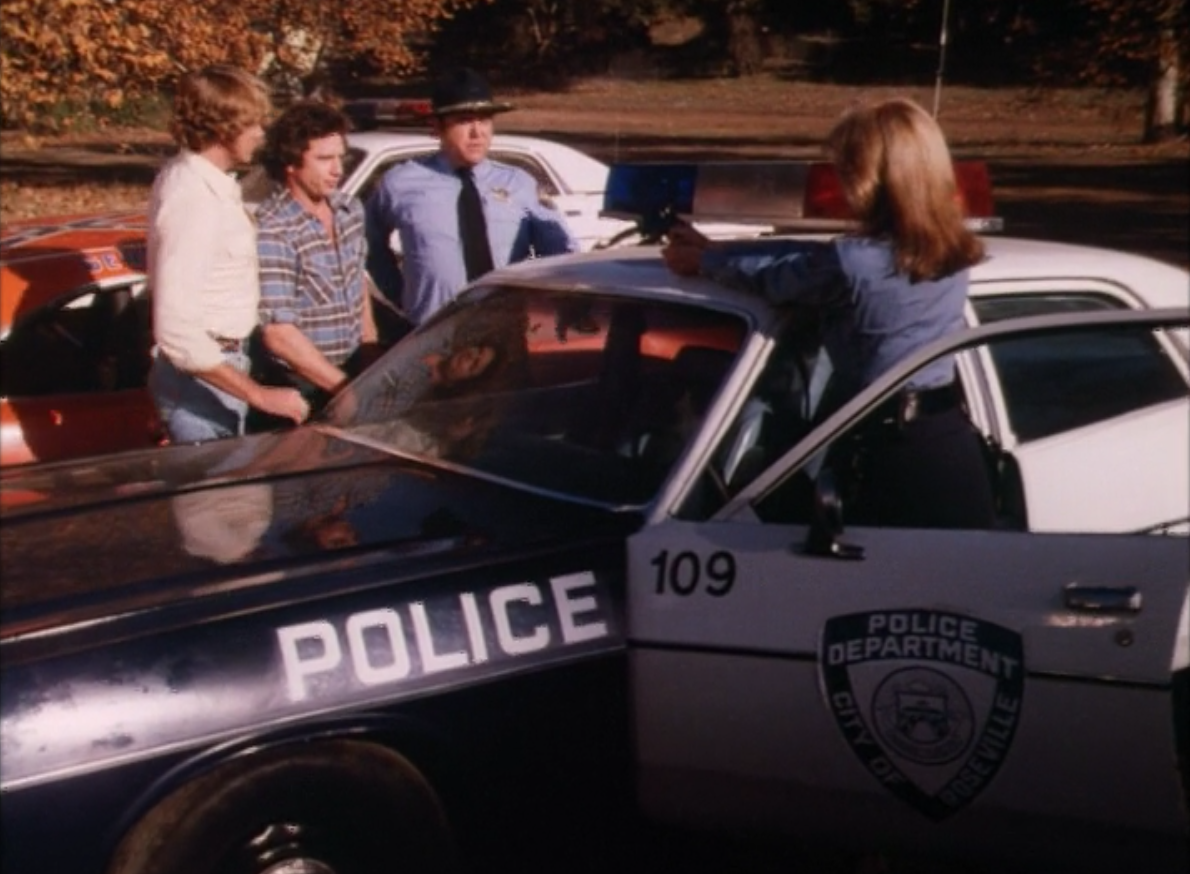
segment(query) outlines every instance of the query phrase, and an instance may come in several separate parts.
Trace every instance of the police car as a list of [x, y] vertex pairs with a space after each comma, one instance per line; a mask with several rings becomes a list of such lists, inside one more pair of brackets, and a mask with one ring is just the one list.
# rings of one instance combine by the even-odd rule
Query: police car
[[149, 300], [144, 275], [144, 214], [126, 213], [19, 221], [0, 229], [0, 438], [0, 467], [159, 445], [165, 433], [146, 387], [152, 341]]
[[[605, 192], [610, 170], [608, 165], [569, 145], [540, 137], [511, 134], [495, 134], [489, 156], [493, 160], [521, 168], [537, 181], [540, 196], [554, 206], [565, 218], [582, 251], [614, 245], [624, 238], [632, 238], [635, 225], [631, 218], [613, 216], [605, 211]], [[430, 135], [406, 130], [361, 130], [348, 133], [348, 149], [344, 161], [342, 191], [366, 201], [389, 169], [408, 160], [425, 157], [438, 151], [439, 141]], [[254, 205], [262, 202], [273, 184], [259, 166], [246, 173], [241, 183], [246, 201]], [[700, 229], [709, 236], [720, 238], [759, 233], [764, 229], [753, 224], [722, 221], [699, 222]], [[394, 235], [394, 246], [399, 252], [399, 242]]]
[[[1187, 811], [1190, 668], [1187, 273], [1137, 255], [989, 236], [987, 261], [974, 269], [968, 331], [915, 354], [838, 409], [818, 409], [830, 369], [800, 313], [666, 270], [654, 247], [625, 248], [528, 262], [491, 274], [395, 347], [337, 398], [320, 421], [286, 432], [0, 474], [3, 611], [0, 629], [0, 782], [5, 871], [354, 872], [489, 863], [494, 845], [516, 860], [562, 826], [585, 828], [568, 848], [609, 842], [603, 812], [632, 806], [652, 819], [700, 828], [779, 832], [856, 849], [909, 850], [1009, 870], [1185, 870], [1190, 824]], [[987, 475], [997, 494], [998, 525], [985, 531], [852, 526], [833, 486], [831, 449], [880, 412], [923, 365], [957, 353], [965, 405], [987, 440]]]
[[[149, 298], [144, 276], [145, 218], [141, 212], [121, 212], [33, 219], [10, 223], [0, 231], [0, 344], [4, 365], [0, 372], [0, 466], [61, 460], [162, 444], [166, 436], [146, 387], [152, 341]], [[583, 251], [635, 240], [635, 221], [602, 214], [609, 166], [565, 144], [530, 136], [496, 135], [490, 157], [525, 170], [538, 182], [541, 194], [560, 210]], [[433, 137], [408, 131], [372, 130], [350, 133], [341, 189], [366, 199], [386, 171], [398, 163], [434, 153], [439, 145]], [[240, 180], [246, 202], [259, 205], [273, 185], [261, 168], [255, 166]], [[712, 220], [698, 226], [713, 238], [761, 233], [764, 227]], [[399, 253], [399, 238], [394, 232], [392, 244]]]

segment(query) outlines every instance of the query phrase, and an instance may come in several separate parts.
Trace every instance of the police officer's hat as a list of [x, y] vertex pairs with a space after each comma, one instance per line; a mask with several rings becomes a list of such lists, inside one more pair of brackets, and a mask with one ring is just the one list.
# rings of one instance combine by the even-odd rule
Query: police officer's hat
[[480, 74], [469, 68], [458, 68], [442, 75], [434, 83], [431, 95], [431, 110], [434, 115], [440, 116], [453, 113], [471, 113], [494, 114], [508, 111], [514, 108], [510, 103], [493, 101], [491, 90], [487, 82]]

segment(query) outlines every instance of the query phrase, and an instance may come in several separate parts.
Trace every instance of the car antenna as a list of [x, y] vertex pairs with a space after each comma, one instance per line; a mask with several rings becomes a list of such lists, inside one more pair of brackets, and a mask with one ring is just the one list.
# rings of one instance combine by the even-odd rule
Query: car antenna
[[939, 112], [946, 53], [949, 11], [950, 5], [949, 0], [944, 0], [941, 26], [939, 38], [939, 60], [936, 75], [932, 113], [933, 118], [937, 119]]

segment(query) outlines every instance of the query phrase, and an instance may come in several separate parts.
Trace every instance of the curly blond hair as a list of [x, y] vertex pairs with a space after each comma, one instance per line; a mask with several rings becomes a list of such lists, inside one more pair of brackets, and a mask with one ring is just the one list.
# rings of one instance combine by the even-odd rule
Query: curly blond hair
[[267, 87], [260, 79], [237, 67], [229, 65], [212, 65], [198, 71], [185, 74], [179, 82], [174, 101], [174, 115], [170, 125], [170, 133], [178, 144], [193, 151], [199, 151], [213, 145], [228, 145], [248, 127], [266, 122], [271, 109]]
[[896, 98], [851, 109], [827, 136], [827, 150], [837, 167], [844, 195], [859, 220], [864, 234], [889, 240], [893, 245], [897, 267], [914, 281], [943, 277], [977, 263], [983, 256], [982, 242], [964, 225], [963, 204], [957, 188], [951, 155], [940, 127], [926, 111], [909, 99]]

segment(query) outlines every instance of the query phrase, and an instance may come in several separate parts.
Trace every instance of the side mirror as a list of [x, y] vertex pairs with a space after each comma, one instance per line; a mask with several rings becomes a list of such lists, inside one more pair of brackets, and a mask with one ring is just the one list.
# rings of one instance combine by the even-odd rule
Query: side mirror
[[833, 472], [825, 466], [819, 473], [815, 483], [813, 519], [802, 552], [808, 555], [849, 560], [862, 560], [865, 556], [863, 546], [845, 543], [839, 539], [844, 531], [842, 501]]

